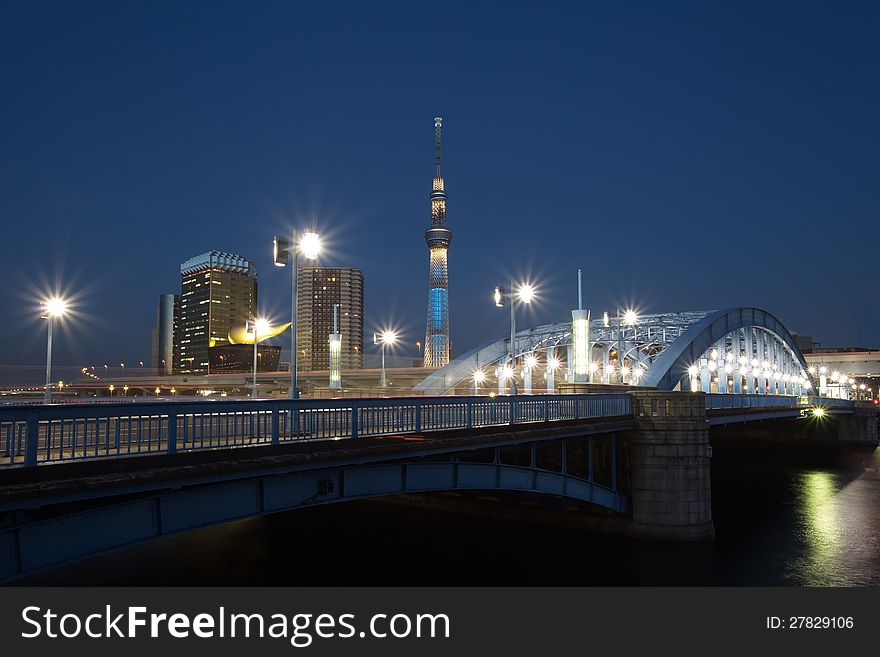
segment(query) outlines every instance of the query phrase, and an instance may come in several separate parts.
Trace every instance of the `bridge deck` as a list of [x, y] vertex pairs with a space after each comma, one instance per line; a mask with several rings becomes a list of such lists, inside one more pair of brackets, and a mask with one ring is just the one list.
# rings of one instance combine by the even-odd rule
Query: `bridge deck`
[[234, 480], [274, 473], [304, 471], [358, 464], [445, 455], [456, 452], [557, 439], [561, 437], [597, 434], [628, 430], [634, 423], [630, 414], [612, 417], [507, 426], [452, 430], [427, 434], [392, 435], [360, 439], [305, 441], [283, 444], [131, 457], [60, 463], [50, 468], [21, 469], [17, 468], [0, 469], [0, 511], [21, 508], [24, 499], [30, 508], [112, 495], [127, 495], [194, 484], [203, 481]]

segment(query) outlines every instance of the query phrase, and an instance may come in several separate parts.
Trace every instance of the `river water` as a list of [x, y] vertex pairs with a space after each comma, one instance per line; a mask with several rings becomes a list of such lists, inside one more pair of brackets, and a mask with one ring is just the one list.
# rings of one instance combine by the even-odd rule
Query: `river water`
[[664, 585], [764, 585], [829, 586], [880, 585], [880, 451], [803, 456], [793, 463], [791, 452], [771, 452], [759, 448], [716, 449], [712, 468], [715, 541], [675, 543], [629, 539], [539, 522], [491, 518], [368, 501], [298, 510], [211, 527], [120, 550], [28, 578], [23, 584], [132, 585]]

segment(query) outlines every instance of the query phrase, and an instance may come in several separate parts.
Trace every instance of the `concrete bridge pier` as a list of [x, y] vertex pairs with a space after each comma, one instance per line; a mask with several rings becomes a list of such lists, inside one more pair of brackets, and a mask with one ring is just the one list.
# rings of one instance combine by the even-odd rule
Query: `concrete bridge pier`
[[840, 415], [835, 418], [837, 427], [837, 442], [842, 445], [864, 446], [874, 449], [878, 444], [878, 415], [877, 409], [872, 403], [856, 402], [853, 413], [848, 415]]
[[634, 533], [639, 536], [687, 540], [714, 538], [714, 527], [711, 514], [710, 447], [704, 395], [700, 393], [635, 390], [631, 392], [636, 428], [627, 434], [630, 464], [630, 491]]

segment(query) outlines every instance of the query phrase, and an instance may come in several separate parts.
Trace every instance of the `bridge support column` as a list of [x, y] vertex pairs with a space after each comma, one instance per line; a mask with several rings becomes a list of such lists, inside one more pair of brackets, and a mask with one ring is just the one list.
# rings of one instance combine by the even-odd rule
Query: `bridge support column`
[[630, 486], [634, 530], [636, 534], [661, 538], [689, 540], [713, 538], [714, 530], [711, 514], [710, 447], [704, 395], [697, 393], [644, 390], [631, 392], [636, 426], [628, 435], [631, 477]]
[[878, 446], [878, 434], [878, 413], [873, 404], [856, 402], [854, 412], [849, 415], [842, 415], [836, 416], [837, 424], [837, 439], [838, 443], [846, 445], [864, 446], [872, 448]]

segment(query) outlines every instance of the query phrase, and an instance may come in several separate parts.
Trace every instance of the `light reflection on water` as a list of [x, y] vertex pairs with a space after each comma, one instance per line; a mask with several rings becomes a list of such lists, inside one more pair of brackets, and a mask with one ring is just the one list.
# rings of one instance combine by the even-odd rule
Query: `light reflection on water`
[[771, 459], [762, 451], [743, 450], [737, 455], [720, 456], [713, 461], [713, 512], [717, 534], [715, 542], [675, 543], [625, 539], [564, 526], [364, 502], [317, 507], [227, 523], [120, 550], [30, 578], [30, 584], [349, 585], [466, 584], [597, 585], [781, 585], [822, 586], [880, 585], [880, 450], [818, 458], [806, 464], [793, 464], [787, 452]]
[[804, 554], [791, 558], [785, 577], [793, 584], [820, 586], [876, 584], [880, 581], [877, 570], [880, 557], [880, 478], [877, 473], [880, 462], [880, 450], [870, 460], [866, 459], [866, 470], [851, 479], [837, 472], [813, 471], [799, 473], [792, 481], [797, 537], [807, 548]]

